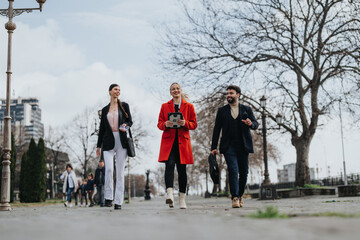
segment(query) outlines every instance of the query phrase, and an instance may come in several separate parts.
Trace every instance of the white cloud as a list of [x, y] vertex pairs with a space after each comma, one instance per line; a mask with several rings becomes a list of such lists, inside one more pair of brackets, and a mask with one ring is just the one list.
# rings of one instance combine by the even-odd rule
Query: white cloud
[[140, 88], [142, 78], [141, 69], [126, 69], [123, 71], [109, 69], [104, 63], [97, 62], [79, 70], [69, 71], [63, 73], [58, 76], [37, 72], [21, 75], [14, 82], [13, 89], [16, 89], [16, 95], [23, 96], [29, 96], [38, 97], [43, 111], [43, 118], [45, 123], [60, 124], [87, 107], [95, 106], [100, 103], [104, 104], [109, 101], [108, 92], [109, 85], [113, 83], [118, 83], [121, 88], [121, 96], [120, 98], [135, 105], [143, 114], [148, 116], [153, 114], [153, 103], [157, 101], [150, 93], [146, 92], [146, 88]]
[[[66, 43], [61, 34], [61, 30], [58, 23], [54, 20], [48, 19], [44, 25], [34, 28], [32, 28], [28, 25], [18, 21], [16, 22], [17, 28], [13, 33], [12, 69], [14, 73], [14, 77], [18, 74], [38, 71], [50, 73], [60, 73], [72, 69], [76, 69], [85, 65], [85, 56], [74, 43]], [[4, 57], [0, 59], [0, 69], [4, 69], [6, 67], [7, 45], [7, 33], [5, 30], [0, 32], [2, 43], [1, 53]], [[0, 24], [5, 23], [5, 18], [1, 18]]]

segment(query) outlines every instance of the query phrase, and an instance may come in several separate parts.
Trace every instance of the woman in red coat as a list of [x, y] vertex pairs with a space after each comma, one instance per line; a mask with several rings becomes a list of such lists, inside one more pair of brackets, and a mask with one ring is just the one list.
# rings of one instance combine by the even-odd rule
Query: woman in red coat
[[[194, 106], [186, 101], [179, 83], [173, 83], [170, 87], [170, 94], [172, 95], [173, 99], [166, 103], [162, 104], [161, 110], [159, 115], [158, 124], [158, 128], [163, 131], [160, 150], [159, 162], [165, 162], [166, 166], [165, 171], [165, 181], [167, 192], [166, 204], [169, 204], [169, 207], [174, 207], [173, 185], [174, 179], [174, 170], [176, 164], [178, 175], [180, 202], [180, 209], [186, 209], [185, 196], [187, 183], [186, 164], [194, 164], [189, 130], [194, 130], [197, 126], [196, 116]], [[173, 113], [175, 112], [181, 112], [183, 116], [183, 119], [178, 119], [176, 123], [168, 120], [168, 113]], [[179, 125], [181, 128], [173, 128], [174, 124]]]

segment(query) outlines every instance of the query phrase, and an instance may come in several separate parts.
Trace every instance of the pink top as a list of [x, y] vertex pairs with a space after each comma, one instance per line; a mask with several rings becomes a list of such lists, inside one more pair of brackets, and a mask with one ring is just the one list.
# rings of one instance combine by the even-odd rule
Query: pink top
[[107, 117], [107, 118], [112, 129], [112, 132], [119, 132], [118, 115], [118, 111], [114, 111], [116, 112], [108, 112]]

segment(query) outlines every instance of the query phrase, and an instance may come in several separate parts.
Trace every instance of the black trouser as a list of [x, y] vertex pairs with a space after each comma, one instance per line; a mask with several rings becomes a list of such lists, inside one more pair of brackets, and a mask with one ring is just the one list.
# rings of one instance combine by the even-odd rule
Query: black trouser
[[182, 193], [186, 193], [187, 181], [186, 164], [181, 164], [180, 161], [179, 146], [178, 141], [175, 140], [173, 145], [172, 148], [168, 161], [166, 161], [165, 175], [165, 180], [166, 188], [173, 188], [174, 184], [174, 174], [175, 164], [177, 169], [178, 174], [179, 190]]

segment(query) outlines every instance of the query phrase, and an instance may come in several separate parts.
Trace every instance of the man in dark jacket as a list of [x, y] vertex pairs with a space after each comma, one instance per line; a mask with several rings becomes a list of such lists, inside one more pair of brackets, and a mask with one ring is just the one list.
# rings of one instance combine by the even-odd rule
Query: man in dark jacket
[[221, 129], [222, 131], [222, 135], [220, 143], [220, 153], [224, 154], [228, 169], [229, 175], [230, 192], [232, 197], [232, 207], [235, 208], [243, 207], [243, 194], [246, 186], [249, 164], [249, 153], [254, 153], [252, 138], [250, 131], [250, 129], [254, 130], [258, 128], [258, 123], [256, 120], [250, 107], [239, 104], [239, 99], [241, 92], [240, 88], [237, 86], [231, 85], [227, 87], [227, 100], [229, 104], [218, 109], [213, 133], [211, 151], [212, 154], [217, 154], [217, 148]]
[[99, 165], [95, 172], [95, 185], [94, 185], [97, 189], [100, 201], [100, 206], [103, 207], [104, 207], [104, 200], [105, 202], [104, 196], [104, 192], [105, 176], [105, 172], [104, 161], [102, 158], [99, 163]]

